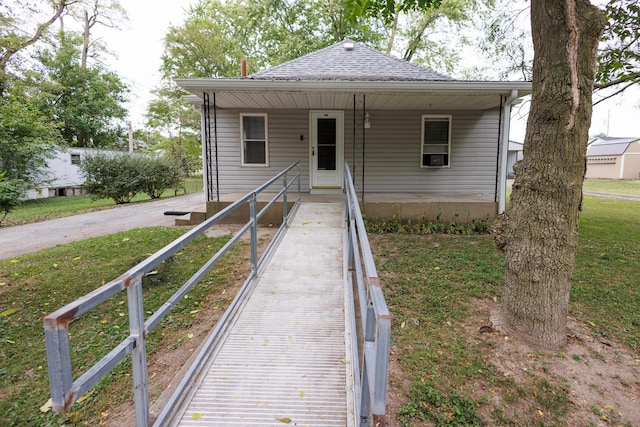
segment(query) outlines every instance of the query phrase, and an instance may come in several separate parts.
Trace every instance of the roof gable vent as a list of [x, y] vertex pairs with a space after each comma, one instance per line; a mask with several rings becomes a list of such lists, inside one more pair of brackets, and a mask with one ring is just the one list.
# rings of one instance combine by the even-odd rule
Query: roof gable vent
[[353, 51], [354, 49], [354, 43], [348, 42], [344, 44], [344, 50], [347, 51]]

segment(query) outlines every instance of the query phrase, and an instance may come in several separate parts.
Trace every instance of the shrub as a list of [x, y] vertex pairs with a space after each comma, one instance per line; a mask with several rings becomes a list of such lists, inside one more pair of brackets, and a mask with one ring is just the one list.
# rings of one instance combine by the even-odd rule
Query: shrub
[[111, 198], [118, 204], [128, 203], [140, 192], [147, 194], [151, 199], [158, 199], [166, 189], [178, 187], [184, 178], [182, 166], [179, 161], [171, 157], [156, 157], [134, 154], [123, 153], [115, 155], [100, 154], [86, 157], [82, 162], [80, 166], [82, 172], [85, 177], [85, 187], [94, 199], [105, 198]]
[[162, 157], [158, 158], [148, 158], [142, 169], [141, 173], [144, 179], [142, 180], [141, 191], [146, 194], [152, 199], [156, 199], [160, 197], [165, 190], [171, 188], [177, 188], [183, 180], [184, 176], [184, 171], [182, 163], [177, 159], [173, 157]]
[[114, 200], [116, 204], [129, 203], [134, 196], [141, 190], [143, 175], [141, 172], [145, 163], [144, 158], [126, 153], [116, 155], [100, 154], [85, 157], [80, 165], [81, 170], [85, 178], [85, 187], [94, 199], [106, 198], [110, 198]]
[[0, 227], [2, 222], [11, 211], [20, 204], [22, 198], [26, 195], [27, 185], [25, 181], [20, 179], [9, 179], [5, 178], [5, 173], [0, 174]]

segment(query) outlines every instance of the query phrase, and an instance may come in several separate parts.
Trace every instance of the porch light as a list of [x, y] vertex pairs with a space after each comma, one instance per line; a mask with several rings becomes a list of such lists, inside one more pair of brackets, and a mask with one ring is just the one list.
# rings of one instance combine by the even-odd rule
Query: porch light
[[364, 124], [364, 128], [369, 129], [371, 124], [370, 119], [370, 114], [367, 112], [365, 116]]

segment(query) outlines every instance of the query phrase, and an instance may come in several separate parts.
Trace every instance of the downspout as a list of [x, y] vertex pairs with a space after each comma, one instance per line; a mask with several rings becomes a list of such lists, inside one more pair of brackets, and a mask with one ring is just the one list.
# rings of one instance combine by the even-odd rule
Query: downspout
[[518, 97], [518, 90], [512, 90], [510, 95], [506, 100], [502, 108], [503, 124], [500, 146], [501, 153], [500, 160], [499, 185], [498, 192], [498, 213], [504, 212], [506, 207], [506, 188], [507, 172], [508, 148], [510, 129], [510, 122], [511, 108], [513, 103]]
[[500, 94], [499, 118], [498, 125], [498, 138], [496, 150], [496, 169], [495, 174], [494, 197], [494, 202], [498, 202], [499, 181], [500, 161], [500, 153], [501, 155], [500, 142], [502, 137], [503, 111], [503, 103], [506, 98]]

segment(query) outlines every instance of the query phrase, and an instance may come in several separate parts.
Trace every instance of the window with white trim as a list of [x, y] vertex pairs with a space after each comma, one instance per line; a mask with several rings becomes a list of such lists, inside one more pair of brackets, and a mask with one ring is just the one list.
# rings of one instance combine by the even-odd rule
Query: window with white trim
[[241, 113], [240, 118], [241, 144], [241, 156], [242, 166], [268, 166], [268, 136], [267, 113]]
[[421, 151], [421, 167], [425, 168], [434, 167], [448, 167], [450, 159], [451, 133], [451, 127], [452, 115], [422, 115], [422, 122]]

